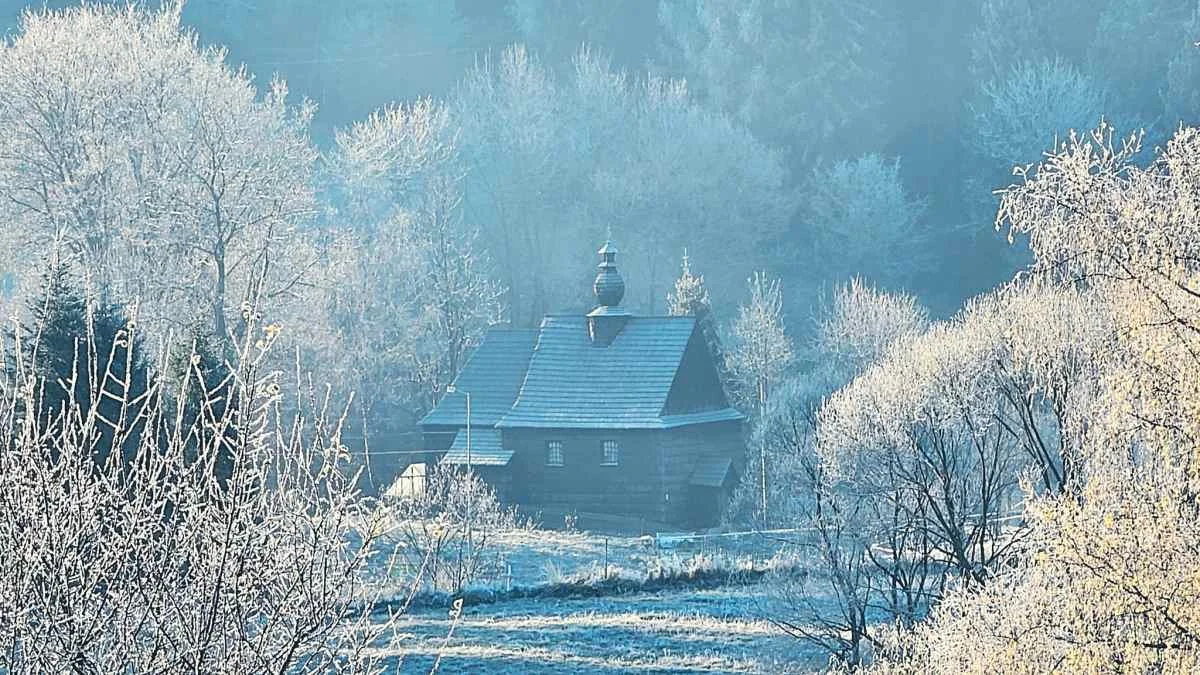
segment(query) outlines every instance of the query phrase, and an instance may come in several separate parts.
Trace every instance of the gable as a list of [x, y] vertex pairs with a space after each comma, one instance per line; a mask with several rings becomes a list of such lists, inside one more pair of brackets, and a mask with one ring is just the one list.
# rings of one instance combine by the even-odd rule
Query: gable
[[675, 415], [723, 409], [729, 406], [711, 348], [705, 338], [702, 330], [698, 329], [693, 331], [670, 389], [664, 408], [664, 414]]

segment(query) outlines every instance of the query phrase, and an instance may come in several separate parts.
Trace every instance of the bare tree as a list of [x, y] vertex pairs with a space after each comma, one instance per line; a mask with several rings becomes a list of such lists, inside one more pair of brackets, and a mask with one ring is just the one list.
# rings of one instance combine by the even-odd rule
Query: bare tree
[[214, 334], [224, 341], [231, 331], [227, 321], [248, 301], [276, 315], [286, 310], [302, 288], [316, 255], [298, 227], [315, 211], [311, 172], [316, 155], [306, 136], [313, 107], [287, 105], [285, 85], [277, 81], [262, 95], [245, 72], [229, 68], [220, 49], [200, 47], [195, 33], [181, 29], [177, 3], [153, 12], [136, 6], [84, 5], [75, 9], [25, 13], [19, 34], [0, 51], [0, 209], [11, 226], [5, 230], [17, 260], [41, 260], [48, 242], [59, 241], [117, 297], [140, 298], [145, 323], [177, 326], [178, 317], [193, 317], [195, 306], [207, 307]]

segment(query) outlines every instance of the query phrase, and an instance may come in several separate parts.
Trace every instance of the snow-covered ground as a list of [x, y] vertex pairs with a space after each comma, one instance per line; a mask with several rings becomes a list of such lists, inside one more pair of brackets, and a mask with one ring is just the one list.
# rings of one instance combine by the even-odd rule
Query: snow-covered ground
[[[810, 647], [785, 636], [765, 618], [771, 610], [764, 587], [753, 585], [711, 590], [688, 590], [595, 599], [572, 599], [556, 601], [516, 601], [466, 608], [456, 626], [444, 610], [417, 612], [402, 618], [398, 627], [404, 637], [393, 663], [401, 673], [429, 673], [438, 654], [442, 655], [439, 673], [561, 674], [580, 673], [788, 673], [811, 672], [820, 668], [824, 658]], [[453, 635], [446, 639], [453, 624]]]
[[[536, 529], [519, 529], [491, 535], [490, 544], [494, 553], [489, 554], [485, 578], [478, 580], [474, 586], [501, 589], [512, 586], [533, 586], [564, 581], [581, 575], [602, 576], [607, 563], [609, 574], [635, 579], [657, 569], [677, 569], [697, 554], [709, 556], [725, 567], [762, 566], [781, 550], [780, 538], [771, 536], [719, 537], [680, 541], [675, 537], [658, 545], [653, 537], [626, 537]], [[396, 571], [402, 577], [403, 570]]]
[[[749, 583], [716, 588], [685, 588], [608, 597], [510, 600], [466, 607], [457, 625], [443, 608], [415, 610], [400, 619], [398, 629], [404, 637], [394, 658], [402, 673], [429, 673], [438, 654], [442, 654], [439, 673], [541, 673], [810, 672], [821, 668], [825, 658], [809, 646], [788, 637], [770, 622], [772, 597], [767, 583]], [[779, 538], [755, 537], [664, 541], [661, 547], [652, 538], [620, 537], [545, 530], [516, 530], [495, 536], [502, 573], [477, 585], [499, 589], [507, 585], [528, 587], [602, 575], [607, 548], [608, 573], [628, 579], [643, 578], [651, 569], [684, 569], [700, 555], [721, 566], [762, 565], [780, 550]]]

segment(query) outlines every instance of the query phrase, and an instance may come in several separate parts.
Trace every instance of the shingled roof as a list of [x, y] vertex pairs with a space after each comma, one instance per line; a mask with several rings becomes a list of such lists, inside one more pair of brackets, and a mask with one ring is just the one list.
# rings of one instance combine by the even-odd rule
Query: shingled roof
[[502, 446], [501, 432], [495, 429], [477, 429], [473, 423], [470, 447], [470, 453], [468, 453], [466, 429], [459, 430], [451, 446], [441, 461], [448, 464], [483, 466], [506, 466], [515, 454], [512, 450], [505, 450]]
[[729, 409], [707, 412], [696, 420], [663, 416], [664, 406], [696, 323], [693, 317], [630, 317], [609, 345], [598, 346], [589, 337], [587, 318], [578, 316], [547, 316], [543, 321], [524, 382], [510, 412], [502, 417], [497, 426], [501, 428], [665, 428], [682, 424], [741, 418], [736, 411]]
[[493, 426], [509, 411], [521, 387], [538, 332], [534, 330], [494, 328], [489, 330], [454, 381], [456, 392], [446, 394], [436, 407], [420, 421], [421, 425], [465, 426], [466, 422], [466, 391], [471, 393], [471, 426]]

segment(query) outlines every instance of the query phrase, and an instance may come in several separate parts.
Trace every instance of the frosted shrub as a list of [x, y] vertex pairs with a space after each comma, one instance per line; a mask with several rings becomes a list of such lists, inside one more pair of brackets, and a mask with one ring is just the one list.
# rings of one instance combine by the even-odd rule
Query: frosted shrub
[[518, 528], [514, 508], [501, 505], [494, 491], [477, 475], [452, 466], [438, 465], [427, 474], [425, 490], [417, 496], [396, 500], [387, 507], [391, 522], [387, 535], [396, 542], [396, 555], [411, 580], [428, 583], [435, 590], [447, 590], [456, 594], [490, 574], [498, 578], [501, 573], [495, 542], [495, 535]]
[[[366, 648], [390, 637], [390, 620], [372, 624], [369, 615], [377, 596], [368, 565], [375, 552], [380, 525], [355, 490], [335, 408], [312, 389], [295, 392], [297, 413], [285, 414], [277, 373], [262, 370], [262, 360], [278, 330], [259, 327], [248, 313], [244, 343], [230, 349], [230, 379], [221, 392], [200, 396], [200, 415], [173, 414], [167, 400], [185, 398], [204, 378], [197, 372], [170, 391], [162, 377], [152, 373], [136, 401], [119, 393], [133, 390], [132, 370], [112, 367], [117, 347], [90, 360], [89, 333], [75, 336], [79, 354], [66, 380], [47, 381], [27, 358], [21, 332], [8, 345], [0, 393], [0, 609], [0, 672], [380, 672]], [[82, 404], [70, 383], [84, 369], [99, 369]], [[67, 401], [59, 410], [41, 410], [42, 392], [65, 386]], [[131, 321], [116, 341], [134, 341], [137, 326]], [[219, 460], [232, 462], [227, 477], [213, 470]], [[216, 396], [232, 397], [232, 404], [223, 406]]]

